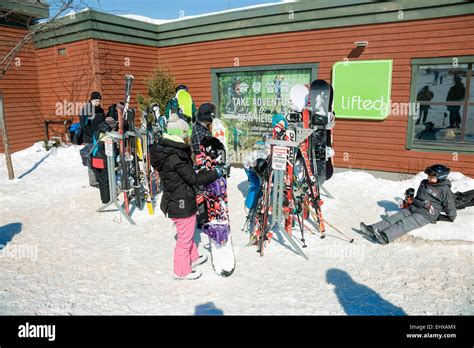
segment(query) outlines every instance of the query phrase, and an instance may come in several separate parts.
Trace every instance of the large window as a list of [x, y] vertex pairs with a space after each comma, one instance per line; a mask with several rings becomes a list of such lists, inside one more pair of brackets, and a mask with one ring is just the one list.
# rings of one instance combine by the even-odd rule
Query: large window
[[211, 69], [213, 97], [213, 101], [217, 108], [217, 113], [228, 129], [228, 155], [232, 163], [240, 163], [252, 151], [263, 146], [267, 135], [271, 133], [271, 120], [274, 112], [285, 113], [291, 105], [290, 90], [294, 85], [309, 84], [317, 77], [317, 63], [306, 63], [302, 64], [254, 66]]
[[417, 103], [416, 113], [410, 117], [408, 130], [407, 147], [414, 149], [428, 149], [446, 151], [463, 151], [470, 152], [474, 151], [474, 78], [473, 69], [474, 57], [454, 57], [452, 58], [414, 59], [412, 63], [412, 78], [411, 103]]

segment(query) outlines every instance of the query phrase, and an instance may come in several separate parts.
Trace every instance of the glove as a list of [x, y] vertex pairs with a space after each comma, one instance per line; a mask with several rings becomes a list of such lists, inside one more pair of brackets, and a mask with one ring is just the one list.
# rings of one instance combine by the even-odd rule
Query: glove
[[105, 121], [109, 126], [112, 130], [116, 127], [118, 122], [112, 117], [108, 116], [110, 117], [106, 117]]
[[448, 215], [440, 214], [437, 220], [438, 221], [442, 221], [453, 222], [453, 221], [450, 217], [446, 216]]

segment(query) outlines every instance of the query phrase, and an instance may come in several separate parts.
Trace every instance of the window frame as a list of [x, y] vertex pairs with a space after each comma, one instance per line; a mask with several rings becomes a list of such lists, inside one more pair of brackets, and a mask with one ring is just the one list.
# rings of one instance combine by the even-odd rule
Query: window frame
[[[454, 104], [463, 106], [462, 117], [462, 121], [461, 138], [464, 140], [467, 117], [469, 108], [474, 108], [474, 100], [469, 100], [470, 89], [474, 89], [474, 84], [471, 85], [471, 81], [474, 77], [473, 68], [474, 70], [474, 56], [462, 56], [460, 57], [417, 58], [411, 60], [411, 78], [410, 103], [418, 103], [417, 98], [417, 91], [419, 67], [425, 65], [449, 65], [456, 61], [459, 64], [468, 64], [466, 79], [466, 94], [463, 102], [426, 102], [426, 104], [435, 105], [445, 105]], [[408, 122], [406, 142], [406, 150], [430, 152], [443, 152], [474, 153], [474, 143], [465, 142], [461, 143], [447, 143], [431, 142], [427, 141], [422, 144], [414, 142], [414, 124], [416, 120], [411, 114], [408, 118]], [[469, 69], [469, 64], [472, 67]]]

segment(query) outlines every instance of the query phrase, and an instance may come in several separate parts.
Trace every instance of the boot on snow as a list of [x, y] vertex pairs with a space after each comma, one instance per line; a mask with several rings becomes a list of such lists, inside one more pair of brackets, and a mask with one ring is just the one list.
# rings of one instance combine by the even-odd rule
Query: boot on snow
[[207, 261], [208, 258], [207, 255], [200, 255], [198, 259], [192, 263], [192, 268], [196, 267], [197, 266], [202, 264]]
[[384, 232], [379, 231], [371, 225], [367, 225], [362, 222], [360, 224], [360, 229], [364, 234], [365, 235], [372, 239], [372, 240], [377, 241], [381, 244], [388, 244], [389, 242], [388, 238]]
[[377, 228], [373, 229], [375, 236], [377, 241], [383, 245], [388, 244], [389, 242], [388, 238], [384, 232], [380, 231], [379, 232]]
[[374, 240], [376, 240], [376, 238], [373, 227], [370, 225], [366, 225], [365, 223], [361, 222], [360, 225], [360, 229], [363, 233], [365, 235], [370, 238]]
[[192, 272], [187, 275], [183, 277], [184, 276], [179, 276], [175, 274], [174, 275], [174, 279], [179, 280], [194, 280], [199, 278], [202, 276], [202, 272], [198, 270], [192, 270]]

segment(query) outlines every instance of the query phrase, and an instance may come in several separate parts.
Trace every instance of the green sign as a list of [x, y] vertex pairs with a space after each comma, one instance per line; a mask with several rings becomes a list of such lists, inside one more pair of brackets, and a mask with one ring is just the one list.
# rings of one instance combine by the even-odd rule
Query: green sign
[[337, 118], [342, 118], [362, 119], [375, 120], [382, 120], [389, 116], [391, 100], [392, 60], [367, 60], [365, 61], [350, 61], [338, 62], [334, 64], [332, 80], [334, 89], [334, 110]]
[[217, 77], [217, 105], [219, 115], [228, 128], [229, 132], [228, 142], [229, 154], [233, 162], [241, 162], [249, 152], [264, 145], [265, 135], [271, 134], [271, 121], [274, 113], [286, 113], [291, 105], [290, 98], [290, 89], [297, 84], [307, 84], [311, 82], [312, 68], [294, 68], [292, 69], [276, 69], [230, 72], [218, 72]]

